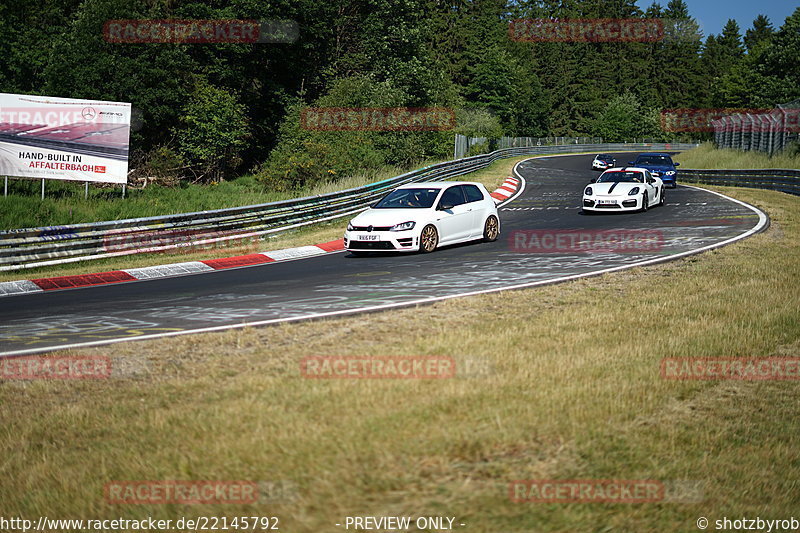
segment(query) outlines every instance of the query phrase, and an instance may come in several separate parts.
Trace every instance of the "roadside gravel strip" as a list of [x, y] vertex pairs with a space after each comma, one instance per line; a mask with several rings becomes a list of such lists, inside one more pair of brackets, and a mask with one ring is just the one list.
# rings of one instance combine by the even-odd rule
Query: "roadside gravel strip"
[[[183, 265], [186, 274], [160, 278], [159, 267], [131, 270], [139, 276], [153, 276], [147, 283], [118, 281], [76, 290], [45, 290], [34, 281], [18, 282], [24, 291], [36, 285], [36, 292], [0, 297], [0, 356], [11, 356], [137, 340], [332, 317], [430, 303], [448, 299], [555, 283], [678, 259], [733, 243], [768, 227], [768, 218], [761, 210], [719, 193], [682, 185], [666, 192], [666, 205], [641, 213], [611, 213], [585, 217], [580, 211], [581, 191], [598, 174], [589, 170], [592, 154], [537, 157], [523, 160], [514, 167], [514, 180], [506, 180], [507, 190], [495, 191], [501, 218], [501, 238], [492, 243], [475, 243], [446, 247], [431, 254], [377, 254], [361, 257], [321, 250], [301, 261], [271, 260], [275, 254], [289, 259], [305, 252], [279, 251], [197, 264]], [[604, 239], [602, 243], [614, 245], [608, 236], [637, 235], [658, 236], [657, 246], [586, 248], [568, 239], [587, 234]], [[547, 248], [548, 236], [567, 243], [566, 247]]]
[[[176, 263], [155, 266], [97, 273], [4, 282], [0, 282], [0, 297], [28, 293], [93, 286], [125, 282], [141, 281], [172, 277], [230, 268], [250, 266], [274, 262], [301, 259], [344, 250], [343, 240], [340, 239], [319, 244], [217, 259]], [[497, 204], [506, 201], [517, 192], [520, 182], [518, 178], [510, 177], [491, 194]]]

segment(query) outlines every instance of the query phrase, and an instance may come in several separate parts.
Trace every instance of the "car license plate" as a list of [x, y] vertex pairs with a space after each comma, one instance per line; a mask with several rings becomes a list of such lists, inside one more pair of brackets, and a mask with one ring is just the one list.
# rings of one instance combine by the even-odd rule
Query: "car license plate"
[[365, 241], [379, 241], [380, 239], [380, 235], [376, 234], [359, 234], [361, 235], [357, 235], [356, 240]]
[[598, 200], [598, 204], [608, 205], [612, 205], [616, 204], [616, 201], [614, 200]]

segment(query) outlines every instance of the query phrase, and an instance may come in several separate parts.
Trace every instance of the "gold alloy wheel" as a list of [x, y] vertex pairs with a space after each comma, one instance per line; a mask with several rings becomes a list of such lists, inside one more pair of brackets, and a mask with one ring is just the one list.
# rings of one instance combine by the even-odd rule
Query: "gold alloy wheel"
[[486, 219], [484, 230], [484, 241], [489, 242], [495, 241], [499, 235], [499, 226], [498, 219], [493, 215]]
[[436, 247], [438, 243], [438, 234], [436, 228], [432, 225], [428, 225], [423, 228], [420, 237], [420, 250], [424, 253], [432, 252]]

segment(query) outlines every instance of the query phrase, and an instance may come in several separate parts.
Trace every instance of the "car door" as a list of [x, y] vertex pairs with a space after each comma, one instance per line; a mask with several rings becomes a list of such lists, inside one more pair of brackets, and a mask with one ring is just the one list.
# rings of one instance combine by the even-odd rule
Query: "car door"
[[454, 242], [468, 238], [471, 228], [473, 216], [472, 209], [466, 202], [463, 190], [461, 185], [454, 185], [445, 190], [441, 197], [436, 208], [436, 216], [437, 224], [440, 230], [440, 243]]
[[657, 198], [659, 193], [658, 189], [656, 186], [656, 179], [652, 177], [651, 173], [649, 171], [645, 171], [645, 190], [647, 191], [648, 199], [648, 206], [655, 204]]
[[487, 215], [487, 204], [484, 195], [476, 185], [466, 184], [462, 186], [466, 199], [466, 203], [472, 216], [470, 220], [470, 231], [468, 237], [472, 238], [476, 238], [483, 235], [483, 227], [484, 221]]

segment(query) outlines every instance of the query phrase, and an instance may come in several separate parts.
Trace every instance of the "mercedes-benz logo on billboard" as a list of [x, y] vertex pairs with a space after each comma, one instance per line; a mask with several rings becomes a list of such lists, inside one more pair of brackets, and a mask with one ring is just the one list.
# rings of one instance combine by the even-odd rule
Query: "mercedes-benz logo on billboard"
[[83, 118], [88, 121], [93, 120], [96, 116], [96, 111], [91, 107], [84, 107], [81, 113]]

